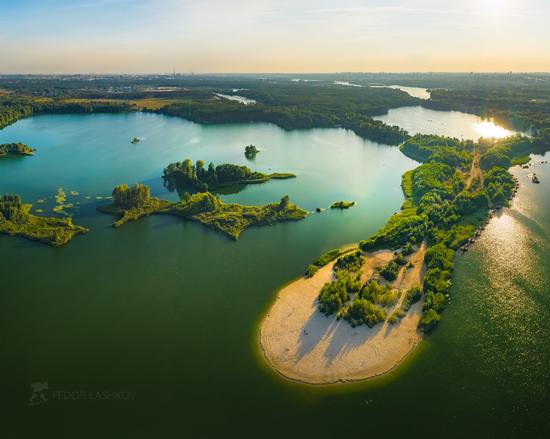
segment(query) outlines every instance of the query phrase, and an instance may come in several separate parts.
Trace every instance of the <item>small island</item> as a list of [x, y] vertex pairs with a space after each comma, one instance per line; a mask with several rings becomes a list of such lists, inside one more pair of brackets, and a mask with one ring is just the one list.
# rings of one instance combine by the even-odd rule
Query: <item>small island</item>
[[36, 150], [23, 143], [8, 143], [6, 144], [0, 144], [0, 158], [8, 155], [17, 155], [32, 156]]
[[295, 178], [296, 174], [286, 173], [278, 173], [266, 174], [258, 172], [254, 172], [246, 166], [227, 164], [215, 165], [211, 162], [206, 169], [205, 164], [203, 160], [198, 160], [194, 166], [190, 159], [184, 160], [186, 161], [169, 164], [164, 170], [163, 176], [165, 183], [169, 190], [177, 189], [180, 193], [188, 188], [200, 192], [204, 192], [211, 191], [225, 187], [231, 186], [264, 183], [272, 179], [284, 179]]
[[140, 142], [140, 139], [136, 137], [134, 137], [131, 142], [132, 144], [136, 144]]
[[153, 214], [166, 214], [179, 216], [187, 220], [198, 222], [214, 230], [221, 232], [233, 240], [237, 240], [242, 232], [249, 227], [256, 226], [272, 225], [278, 222], [302, 220], [309, 213], [291, 203], [288, 196], [281, 197], [280, 202], [268, 204], [263, 206], [246, 206], [234, 203], [224, 203], [217, 197], [209, 192], [201, 192], [191, 195], [186, 192], [181, 202], [176, 203], [151, 197], [149, 187], [139, 184], [133, 186], [119, 185], [113, 189], [113, 203], [110, 205], [97, 207], [100, 212], [111, 214], [118, 216], [118, 220], [113, 223], [113, 227], [119, 227], [129, 221]]
[[329, 207], [332, 209], [348, 209], [355, 205], [355, 202], [353, 201], [348, 202], [344, 201], [339, 201], [334, 203]]
[[252, 145], [247, 145], [245, 148], [245, 157], [250, 160], [251, 159], [252, 159], [256, 156], [259, 151], [256, 147], [257, 146], [250, 144]]
[[61, 246], [67, 244], [73, 237], [89, 232], [87, 228], [79, 226], [73, 224], [71, 218], [51, 218], [35, 216], [30, 214], [31, 204], [24, 204], [19, 196], [15, 195], [3, 195], [0, 199], [0, 233], [12, 236], [19, 236], [51, 245], [55, 247]]

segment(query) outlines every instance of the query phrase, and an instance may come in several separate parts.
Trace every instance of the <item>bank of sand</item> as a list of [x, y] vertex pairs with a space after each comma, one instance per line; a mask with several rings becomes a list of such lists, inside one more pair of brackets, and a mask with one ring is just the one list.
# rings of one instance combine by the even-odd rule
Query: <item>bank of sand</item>
[[[373, 378], [390, 371], [402, 361], [419, 343], [421, 336], [417, 328], [421, 316], [423, 300], [412, 306], [407, 314], [394, 326], [385, 321], [370, 329], [365, 325], [354, 328], [344, 320], [337, 321], [334, 315], [327, 317], [317, 310], [317, 297], [323, 285], [333, 279], [333, 262], [320, 269], [311, 279], [301, 278], [279, 291], [276, 300], [260, 325], [259, 338], [261, 349], [268, 363], [281, 375], [292, 380], [310, 384], [328, 384]], [[425, 270], [423, 262], [426, 248], [423, 244], [410, 258], [414, 265], [412, 269], [401, 269], [393, 285], [403, 292], [407, 289], [422, 282]], [[388, 263], [393, 257], [393, 252], [386, 250], [366, 254], [363, 281], [376, 274], [376, 269]], [[403, 298], [402, 294], [394, 309], [400, 306]]]

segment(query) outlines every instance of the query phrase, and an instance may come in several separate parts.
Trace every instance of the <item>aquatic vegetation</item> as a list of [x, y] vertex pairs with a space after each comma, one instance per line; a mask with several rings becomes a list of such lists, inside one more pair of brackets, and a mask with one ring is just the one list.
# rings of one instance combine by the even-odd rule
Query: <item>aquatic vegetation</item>
[[37, 216], [30, 214], [31, 204], [24, 204], [19, 196], [9, 195], [3, 195], [0, 199], [0, 233], [6, 234], [12, 236], [20, 236], [48, 244], [52, 246], [61, 246], [67, 243], [77, 235], [89, 232], [87, 228], [79, 226], [73, 224], [71, 218], [50, 218]]
[[305, 218], [309, 213], [291, 203], [288, 196], [281, 197], [280, 202], [267, 204], [263, 206], [247, 206], [231, 203], [223, 203], [219, 198], [208, 192], [202, 192], [191, 195], [187, 194], [181, 202], [176, 203], [151, 197], [149, 188], [144, 185], [137, 184], [131, 187], [120, 185], [113, 189], [113, 203], [110, 205], [97, 207], [100, 212], [116, 215], [120, 218], [113, 223], [113, 227], [119, 227], [129, 221], [138, 219], [153, 214], [166, 214], [175, 215], [192, 221], [196, 221], [223, 234], [236, 241], [242, 232], [249, 227], [271, 225], [278, 222], [295, 221]]

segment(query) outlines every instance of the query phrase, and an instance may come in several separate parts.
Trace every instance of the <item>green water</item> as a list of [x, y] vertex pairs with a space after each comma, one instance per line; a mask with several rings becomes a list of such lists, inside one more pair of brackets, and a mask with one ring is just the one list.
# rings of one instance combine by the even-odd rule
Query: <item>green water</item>
[[[202, 126], [157, 115], [42, 116], [21, 121], [0, 132], [0, 143], [19, 140], [38, 148], [37, 156], [0, 160], [0, 192], [17, 192], [30, 201], [45, 197], [44, 210], [52, 208], [52, 197], [59, 186], [80, 193], [69, 200], [80, 203], [73, 220], [93, 230], [58, 250], [17, 238], [0, 237], [0, 315], [3, 437], [29, 437], [31, 432], [46, 437], [328, 437], [376, 434], [385, 436], [506, 437], [540, 437], [548, 425], [549, 295], [548, 238], [550, 219], [549, 166], [539, 165], [540, 186], [533, 185], [524, 177], [515, 205], [493, 221], [482, 239], [458, 260], [452, 306], [445, 312], [443, 324], [402, 367], [381, 380], [341, 387], [315, 388], [285, 382], [266, 368], [258, 354], [255, 339], [258, 322], [281, 285], [299, 276], [307, 263], [327, 249], [366, 238], [401, 205], [400, 177], [416, 164], [399, 153], [398, 149], [365, 141], [345, 130], [310, 130], [286, 132], [271, 125]], [[325, 211], [300, 222], [247, 230], [237, 243], [199, 226], [168, 217], [149, 217], [116, 230], [109, 227], [112, 218], [95, 213], [96, 196], [106, 196], [114, 184], [138, 181], [150, 184], [157, 195], [176, 198], [164, 189], [158, 177], [168, 162], [188, 158], [247, 164], [257, 170], [295, 172], [299, 178], [253, 186], [222, 198], [243, 203], [265, 203], [288, 193], [292, 200], [310, 211], [341, 199], [357, 201], [357, 206], [345, 212]], [[48, 382], [50, 399], [53, 391], [136, 392], [133, 400], [54, 399], [28, 408], [31, 382]], [[244, 159], [244, 145], [253, 143], [262, 149], [253, 163]], [[129, 144], [134, 135], [144, 139], [138, 145]]]

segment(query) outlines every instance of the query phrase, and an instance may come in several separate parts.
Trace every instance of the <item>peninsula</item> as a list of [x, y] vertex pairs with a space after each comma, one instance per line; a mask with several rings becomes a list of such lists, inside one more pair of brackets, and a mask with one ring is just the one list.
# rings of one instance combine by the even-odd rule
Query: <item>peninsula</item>
[[331, 250], [306, 268], [306, 276], [283, 288], [260, 325], [259, 342], [267, 362], [280, 374], [289, 379], [311, 384], [326, 384], [372, 378], [395, 368], [420, 341], [423, 333], [433, 330], [441, 322], [441, 313], [449, 303], [452, 272], [456, 250], [465, 248], [483, 228], [491, 210], [506, 205], [515, 192], [517, 183], [507, 169], [515, 163], [524, 163], [527, 156], [538, 148], [531, 139], [519, 135], [498, 141], [481, 139], [478, 143], [440, 136], [416, 135], [400, 145], [403, 153], [423, 163], [419, 167], [404, 174], [401, 185], [406, 199], [399, 213], [394, 214], [380, 230], [352, 251]]

